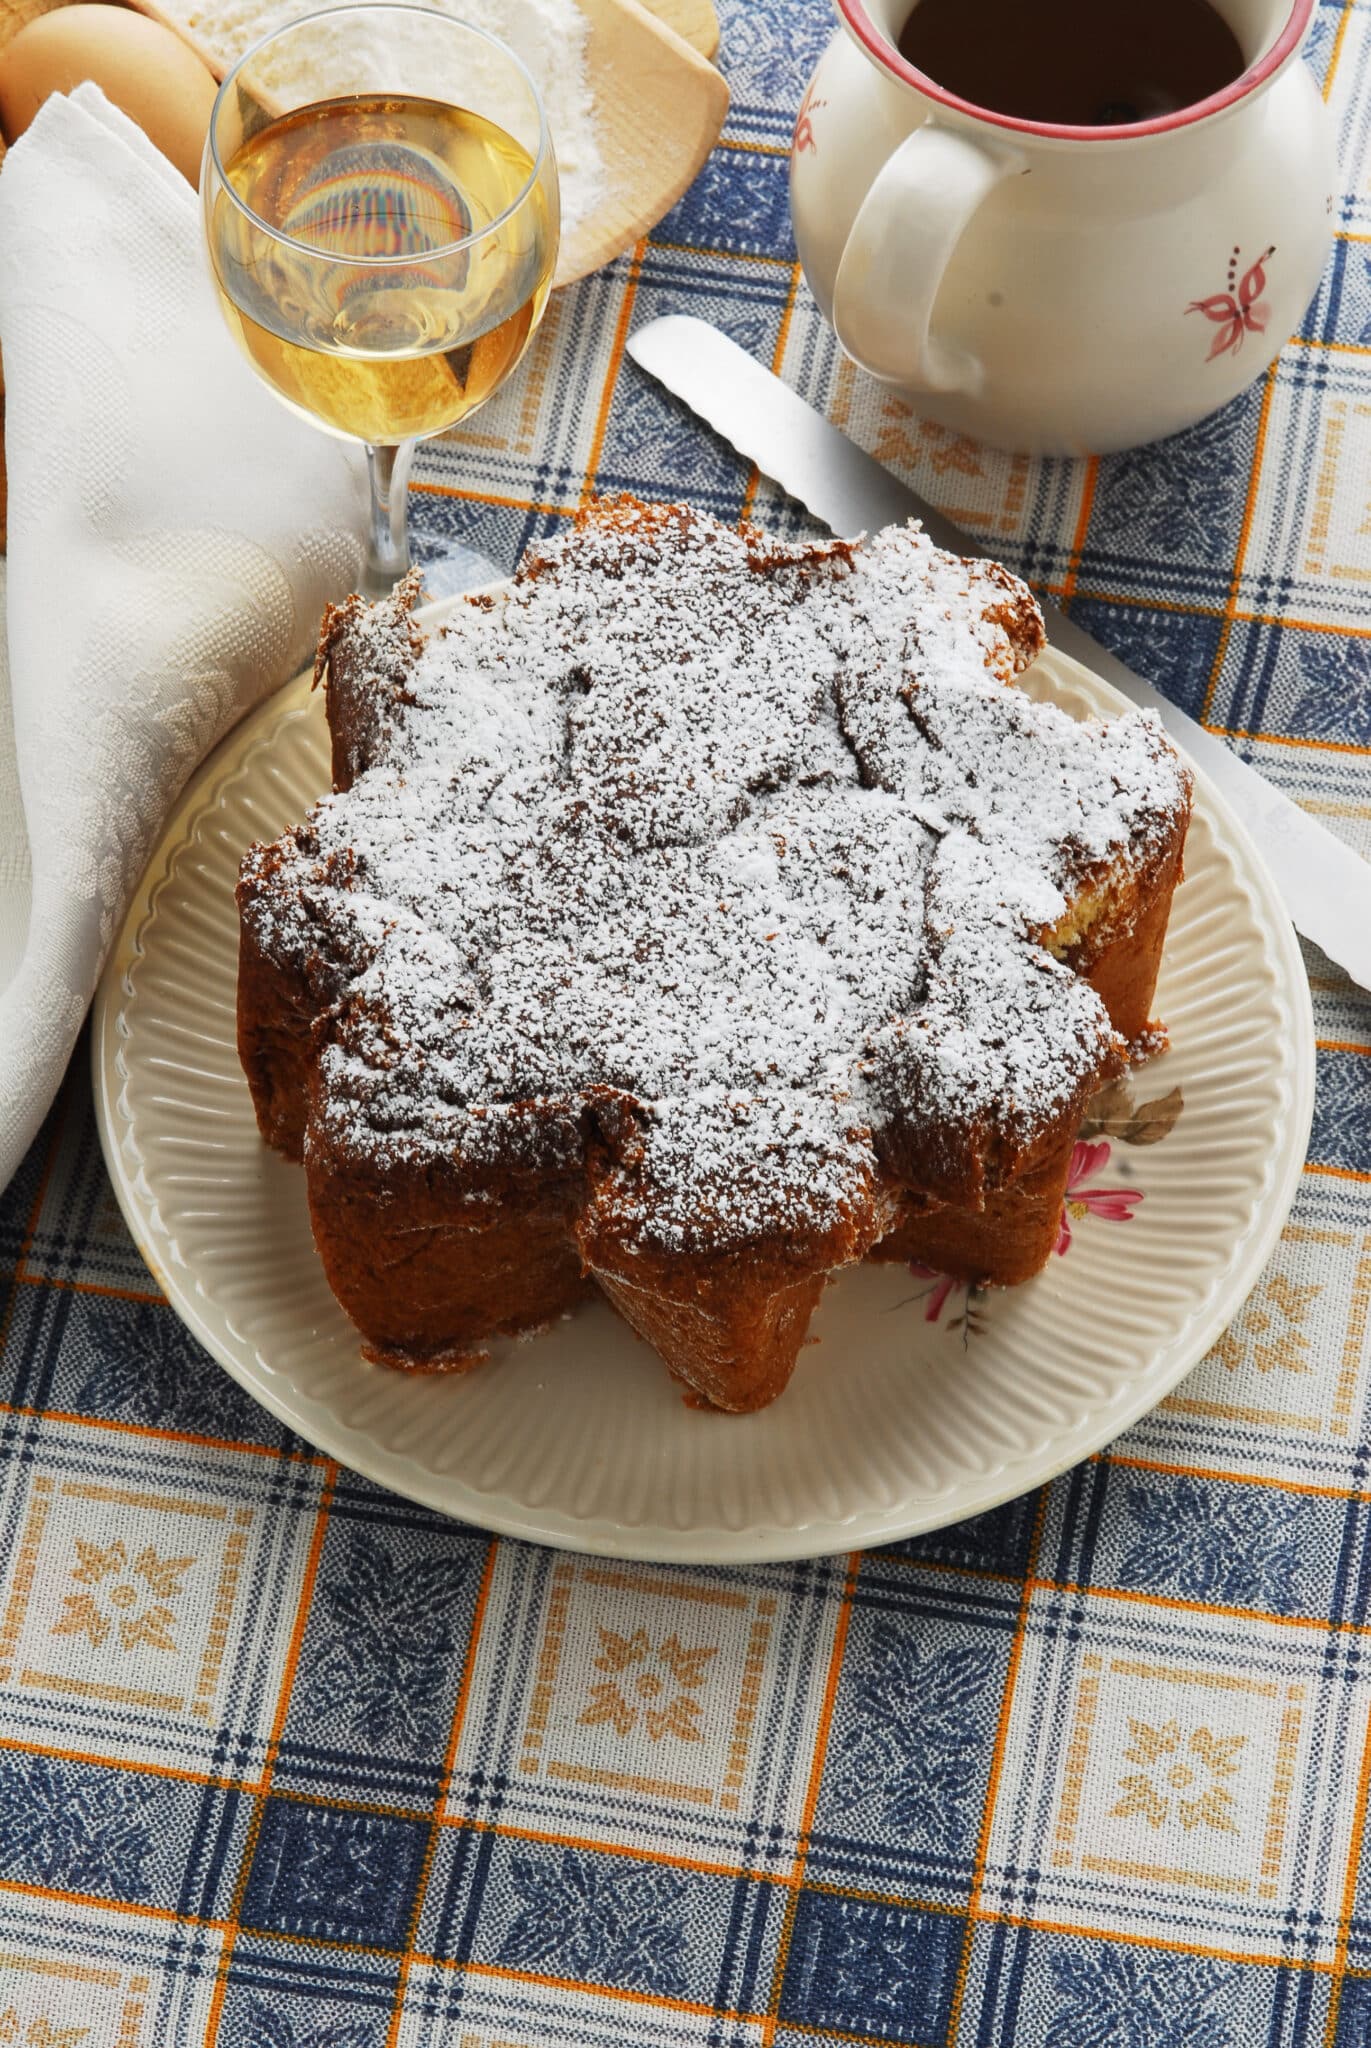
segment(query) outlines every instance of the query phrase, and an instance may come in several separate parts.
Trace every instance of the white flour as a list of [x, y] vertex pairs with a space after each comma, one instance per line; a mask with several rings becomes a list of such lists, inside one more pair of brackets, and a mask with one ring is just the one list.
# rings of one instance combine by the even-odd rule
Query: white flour
[[[503, 40], [526, 64], [542, 97], [560, 172], [563, 234], [570, 234], [594, 209], [606, 179], [586, 63], [587, 19], [573, 0], [429, 0], [435, 10], [449, 13]], [[382, 30], [374, 15], [364, 22], [323, 24], [310, 33], [308, 69], [288, 52], [257, 74], [262, 85], [321, 98], [361, 89], [404, 89], [472, 106], [526, 144], [534, 140], [516, 105], [509, 104], [495, 65], [445, 69], [435, 65], [432, 41], [413, 18], [401, 13]], [[164, 12], [180, 21], [227, 69], [261, 36], [309, 11], [303, 0], [162, 0]]]

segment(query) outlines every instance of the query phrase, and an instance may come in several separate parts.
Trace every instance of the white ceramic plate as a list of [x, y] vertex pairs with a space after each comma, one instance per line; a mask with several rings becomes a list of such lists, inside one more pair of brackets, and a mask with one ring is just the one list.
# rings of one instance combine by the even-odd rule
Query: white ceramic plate
[[[96, 999], [93, 1055], [101, 1142], [130, 1230], [171, 1303], [205, 1347], [265, 1406], [325, 1452], [400, 1493], [499, 1532], [630, 1558], [702, 1562], [807, 1556], [869, 1545], [959, 1520], [1027, 1490], [1098, 1449], [1159, 1400], [1213, 1344], [1252, 1286], [1285, 1220], [1305, 1153], [1312, 1110], [1314, 1026], [1295, 936], [1250, 840], [1202, 777], [1157, 997], [1173, 1049], [1130, 1079], [1092, 1153], [1078, 1152], [1069, 1251], [1026, 1287], [968, 1300], [898, 1266], [845, 1272], [827, 1292], [789, 1389], [770, 1409], [737, 1419], [689, 1409], [655, 1354], [598, 1302], [534, 1340], [498, 1346], [489, 1364], [463, 1377], [404, 1376], [367, 1364], [313, 1253], [303, 1175], [261, 1145], [235, 1051], [236, 871], [242, 849], [300, 817], [330, 780], [324, 706], [301, 677], [259, 708], [210, 757], [173, 815], [124, 924]], [[1123, 710], [1123, 699], [1081, 667], [1049, 651], [1026, 680], [1079, 714]]]

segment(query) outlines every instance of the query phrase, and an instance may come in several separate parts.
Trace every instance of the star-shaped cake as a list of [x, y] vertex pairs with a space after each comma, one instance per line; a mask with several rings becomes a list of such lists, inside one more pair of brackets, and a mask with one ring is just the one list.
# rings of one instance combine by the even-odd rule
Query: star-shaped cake
[[541, 1326], [597, 1284], [702, 1401], [737, 1410], [763, 1405], [785, 1385], [826, 1275], [872, 1252], [1004, 1284], [1027, 1277], [1049, 1254], [1083, 1104], [1144, 1031], [1189, 813], [1189, 776], [1150, 715], [1083, 723], [1013, 687], [1044, 641], [1032, 594], [1001, 567], [939, 552], [914, 525], [851, 543], [785, 543], [679, 508], [616, 500], [530, 552], [505, 594], [469, 599], [427, 639], [413, 620], [414, 582], [373, 608], [351, 599], [323, 623], [335, 787], [298, 826], [242, 862], [239, 1044], [264, 1136], [306, 1166], [315, 1237], [332, 1285], [377, 1359], [430, 1371], [470, 1364], [493, 1334]]

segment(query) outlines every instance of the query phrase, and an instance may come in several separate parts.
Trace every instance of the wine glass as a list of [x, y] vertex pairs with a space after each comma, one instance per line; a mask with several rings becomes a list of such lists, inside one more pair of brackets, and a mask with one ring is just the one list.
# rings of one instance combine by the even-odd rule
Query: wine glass
[[557, 168], [539, 94], [523, 63], [496, 38], [432, 7], [374, 0], [328, 8], [264, 35], [225, 77], [211, 115], [200, 188], [207, 242], [223, 312], [250, 364], [286, 403], [328, 430], [366, 446], [372, 505], [365, 592], [384, 595], [410, 564], [405, 500], [415, 442], [464, 420], [497, 389], [520, 361], [546, 305], [559, 242]]

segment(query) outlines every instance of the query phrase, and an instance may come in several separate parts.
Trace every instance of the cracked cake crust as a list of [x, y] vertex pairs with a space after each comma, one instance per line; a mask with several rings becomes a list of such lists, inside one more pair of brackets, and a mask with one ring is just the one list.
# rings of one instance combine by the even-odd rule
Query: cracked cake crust
[[1080, 1111], [1144, 1027], [1188, 813], [1189, 777], [1153, 718], [1081, 723], [1011, 687], [1044, 638], [1032, 594], [999, 566], [942, 554], [912, 525], [857, 542], [784, 544], [680, 508], [616, 500], [529, 554], [505, 597], [471, 599], [430, 639], [414, 624], [415, 582], [375, 608], [350, 599], [323, 622], [335, 788], [296, 829], [243, 860], [240, 1046], [264, 1136], [307, 1166], [316, 1237], [335, 1289], [379, 1356], [407, 1365], [463, 1363], [486, 1336], [547, 1321], [595, 1280], [701, 1397], [727, 1407], [757, 1406], [783, 1385], [826, 1273], [870, 1252], [919, 1257], [929, 1245], [984, 1279], [1017, 1280], [1043, 1262]]

